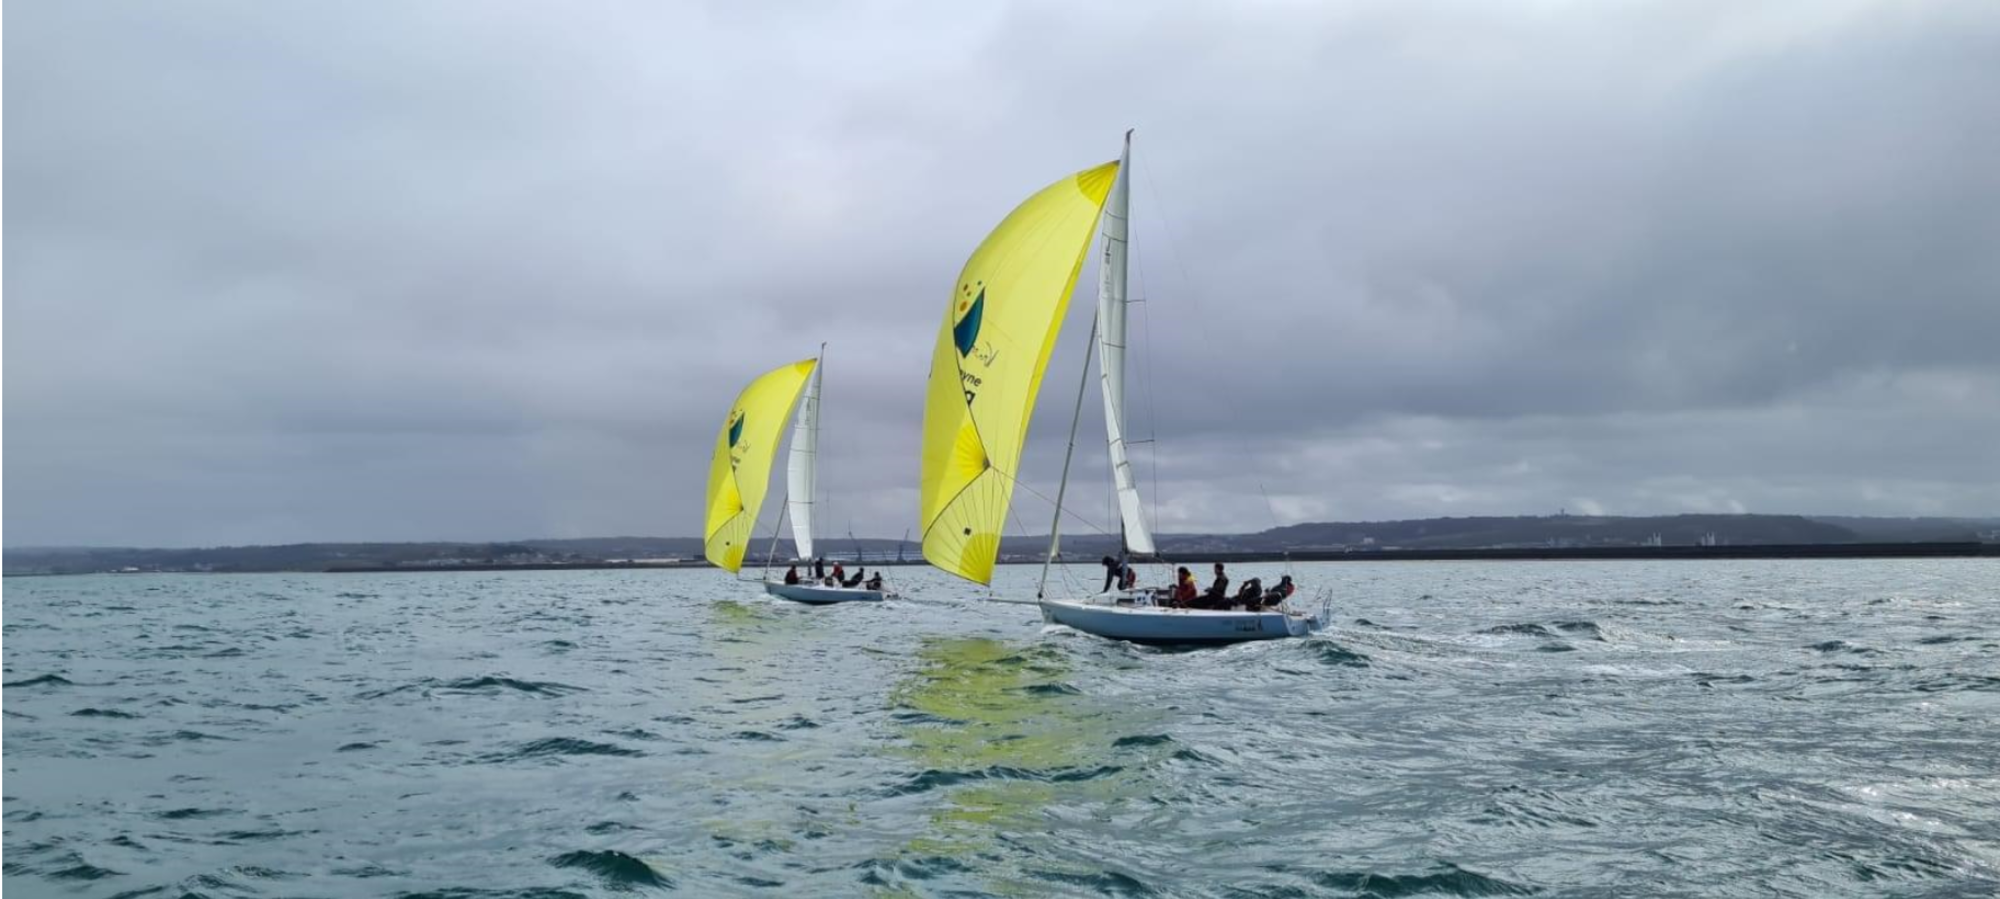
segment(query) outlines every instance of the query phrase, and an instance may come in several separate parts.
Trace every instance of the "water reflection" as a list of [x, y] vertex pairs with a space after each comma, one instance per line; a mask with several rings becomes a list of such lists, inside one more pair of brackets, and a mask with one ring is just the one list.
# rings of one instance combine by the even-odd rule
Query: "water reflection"
[[[891, 691], [890, 699], [903, 741], [898, 750], [912, 763], [913, 772], [895, 792], [900, 796], [926, 796], [936, 807], [927, 814], [928, 832], [908, 842], [894, 866], [895, 874], [920, 879], [936, 876], [939, 865], [955, 870], [957, 860], [977, 859], [983, 887], [1007, 894], [1039, 894], [1047, 891], [1050, 877], [1096, 877], [1102, 869], [1050, 843], [1050, 816], [1108, 822], [1126, 802], [1144, 801], [1148, 769], [1167, 751], [1164, 742], [1122, 740], [1145, 731], [1161, 714], [1103, 700], [1075, 681], [1070, 659], [1061, 648], [980, 638], [930, 638], [915, 652], [921, 666]], [[879, 885], [897, 886], [890, 877]]]
[[812, 833], [815, 822], [787, 797], [804, 787], [829, 748], [811, 738], [820, 701], [810, 686], [826, 679], [813, 673], [825, 665], [827, 636], [823, 623], [763, 601], [727, 599], [707, 604], [707, 639], [702, 651], [708, 658], [684, 684], [694, 721], [700, 721], [707, 735], [696, 752], [727, 759], [713, 763], [691, 760], [682, 771], [675, 817], [700, 806], [705, 812], [693, 823], [706, 837], [707, 860], [693, 859], [696, 878], [708, 876], [711, 886], [770, 884], [784, 881], [783, 858], [795, 849], [797, 833]]

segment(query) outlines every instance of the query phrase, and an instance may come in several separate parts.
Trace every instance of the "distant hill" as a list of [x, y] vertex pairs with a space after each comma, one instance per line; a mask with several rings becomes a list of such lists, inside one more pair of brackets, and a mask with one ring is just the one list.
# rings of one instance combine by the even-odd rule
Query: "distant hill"
[[1801, 544], [1858, 542], [1859, 536], [1851, 529], [1798, 516], [1774, 515], [1686, 515], [1642, 518], [1568, 515], [1543, 517], [1474, 517], [1343, 524], [1303, 524], [1273, 529], [1256, 536], [1274, 549], [1332, 548], [1353, 547], [1367, 543], [1415, 548], [1466, 548], [1470, 547], [1640, 545], [1656, 537], [1663, 544], [1693, 545], [1706, 539], [1733, 544]]
[[[1385, 549], [1469, 549], [1473, 548], [1642, 546], [1656, 539], [1661, 545], [1694, 545], [1706, 541], [1736, 545], [1783, 545], [1867, 542], [1886, 538], [1862, 534], [1852, 527], [1796, 515], [1692, 515], [1633, 517], [1559, 515], [1555, 516], [1470, 517], [1362, 522], [1305, 523], [1274, 528], [1251, 534], [1162, 534], [1155, 539], [1164, 555], [1210, 552], [1262, 552]], [[1065, 553], [1116, 551], [1116, 537], [1091, 536], [1064, 537]], [[1041, 553], [1047, 538], [1009, 538], [1003, 542], [1003, 553]], [[1957, 536], [1918, 539], [1973, 540], [1972, 532], [1941, 530]]]
[[[1577, 548], [1642, 546], [1656, 540], [1664, 546], [1691, 545], [1706, 541], [1735, 546], [2000, 540], [2000, 518], [1882, 518], [1776, 515], [1688, 515], [1637, 517], [1539, 516], [1441, 518], [1374, 522], [1301, 523], [1248, 534], [1163, 534], [1156, 537], [1163, 556], [1199, 557], [1202, 553], [1545, 547]], [[327, 543], [185, 549], [46, 547], [5, 549], [5, 574], [62, 574], [127, 570], [245, 572], [394, 567], [418, 570], [471, 564], [540, 565], [701, 558], [701, 541], [693, 538], [608, 537], [572, 539], [536, 539], [488, 543]], [[857, 550], [876, 561], [922, 558], [917, 543], [875, 538], [822, 540], [820, 551], [830, 557], [853, 558]], [[1117, 552], [1116, 535], [1065, 535], [1064, 556], [1087, 557]], [[1003, 559], [1039, 558], [1046, 550], [1047, 536], [1016, 536], [1002, 540]], [[782, 557], [792, 553], [789, 539], [775, 544]]]
[[[355, 568], [408, 568], [416, 570], [471, 565], [545, 565], [615, 561], [698, 561], [702, 555], [702, 541], [695, 538], [613, 537], [608, 538], [538, 539], [485, 543], [439, 542], [403, 543], [327, 543], [172, 549], [74, 547], [11, 548], [4, 551], [4, 572], [9, 575], [54, 574], [131, 571], [218, 572], [322, 571]], [[822, 552], [851, 558], [857, 547], [872, 559], [895, 556], [900, 541], [863, 538], [859, 540], [826, 541]], [[907, 544], [903, 552], [911, 559], [920, 557], [916, 544]], [[790, 554], [790, 540], [777, 543], [779, 553]], [[762, 546], [753, 553], [762, 558]]]
[[1898, 518], [1839, 516], [1812, 516], [1812, 520], [1847, 528], [1864, 541], [1887, 542], [2000, 540], [2000, 518], [1964, 518], [1918, 517]]

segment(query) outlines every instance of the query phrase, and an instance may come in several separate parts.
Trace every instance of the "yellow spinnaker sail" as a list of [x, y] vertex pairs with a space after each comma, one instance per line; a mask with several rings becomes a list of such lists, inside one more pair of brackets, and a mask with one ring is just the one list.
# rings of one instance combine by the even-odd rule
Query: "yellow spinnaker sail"
[[937, 568], [983, 584], [990, 583], [1022, 449], [1039, 386], [1119, 163], [1112, 162], [1064, 178], [1035, 194], [1010, 213], [973, 253], [959, 276], [936, 344], [926, 401], [919, 500], [923, 556]]
[[704, 556], [715, 565], [735, 573], [740, 569], [766, 490], [779, 439], [789, 425], [791, 409], [817, 363], [813, 358], [782, 366], [757, 378], [737, 397], [715, 443], [708, 482]]

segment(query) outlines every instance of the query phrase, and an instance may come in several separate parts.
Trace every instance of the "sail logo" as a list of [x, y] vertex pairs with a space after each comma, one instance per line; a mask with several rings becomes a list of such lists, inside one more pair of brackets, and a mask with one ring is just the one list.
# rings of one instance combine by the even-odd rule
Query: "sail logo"
[[742, 437], [747, 416], [743, 411], [737, 410], [732, 417], [727, 432], [727, 440], [732, 468], [736, 467], [742, 456], [742, 450], [748, 448], [739, 446]]
[[990, 369], [997, 358], [997, 350], [990, 341], [983, 342], [979, 339], [983, 322], [986, 293], [983, 281], [961, 286], [962, 295], [954, 310], [957, 319], [952, 328], [952, 339], [960, 357], [959, 368], [965, 402], [970, 406], [976, 398], [978, 389], [983, 385], [983, 379], [965, 369], [966, 360], [975, 360]]
[[976, 346], [983, 319], [985, 292], [982, 281], [975, 296], [971, 295], [975, 285], [965, 285], [961, 291], [972, 299], [961, 299], [957, 305], [958, 320], [952, 328], [954, 343], [962, 359], [971, 354]]

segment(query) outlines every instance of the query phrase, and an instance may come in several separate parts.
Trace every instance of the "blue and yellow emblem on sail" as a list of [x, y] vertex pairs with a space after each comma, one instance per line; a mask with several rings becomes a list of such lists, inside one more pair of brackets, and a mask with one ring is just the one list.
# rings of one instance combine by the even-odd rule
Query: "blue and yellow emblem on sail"
[[959, 319], [952, 327], [953, 341], [961, 358], [969, 355], [977, 343], [984, 311], [986, 294], [983, 284], [978, 284], [974, 296], [975, 285], [967, 285], [962, 290], [971, 299], [959, 301], [957, 313]]

